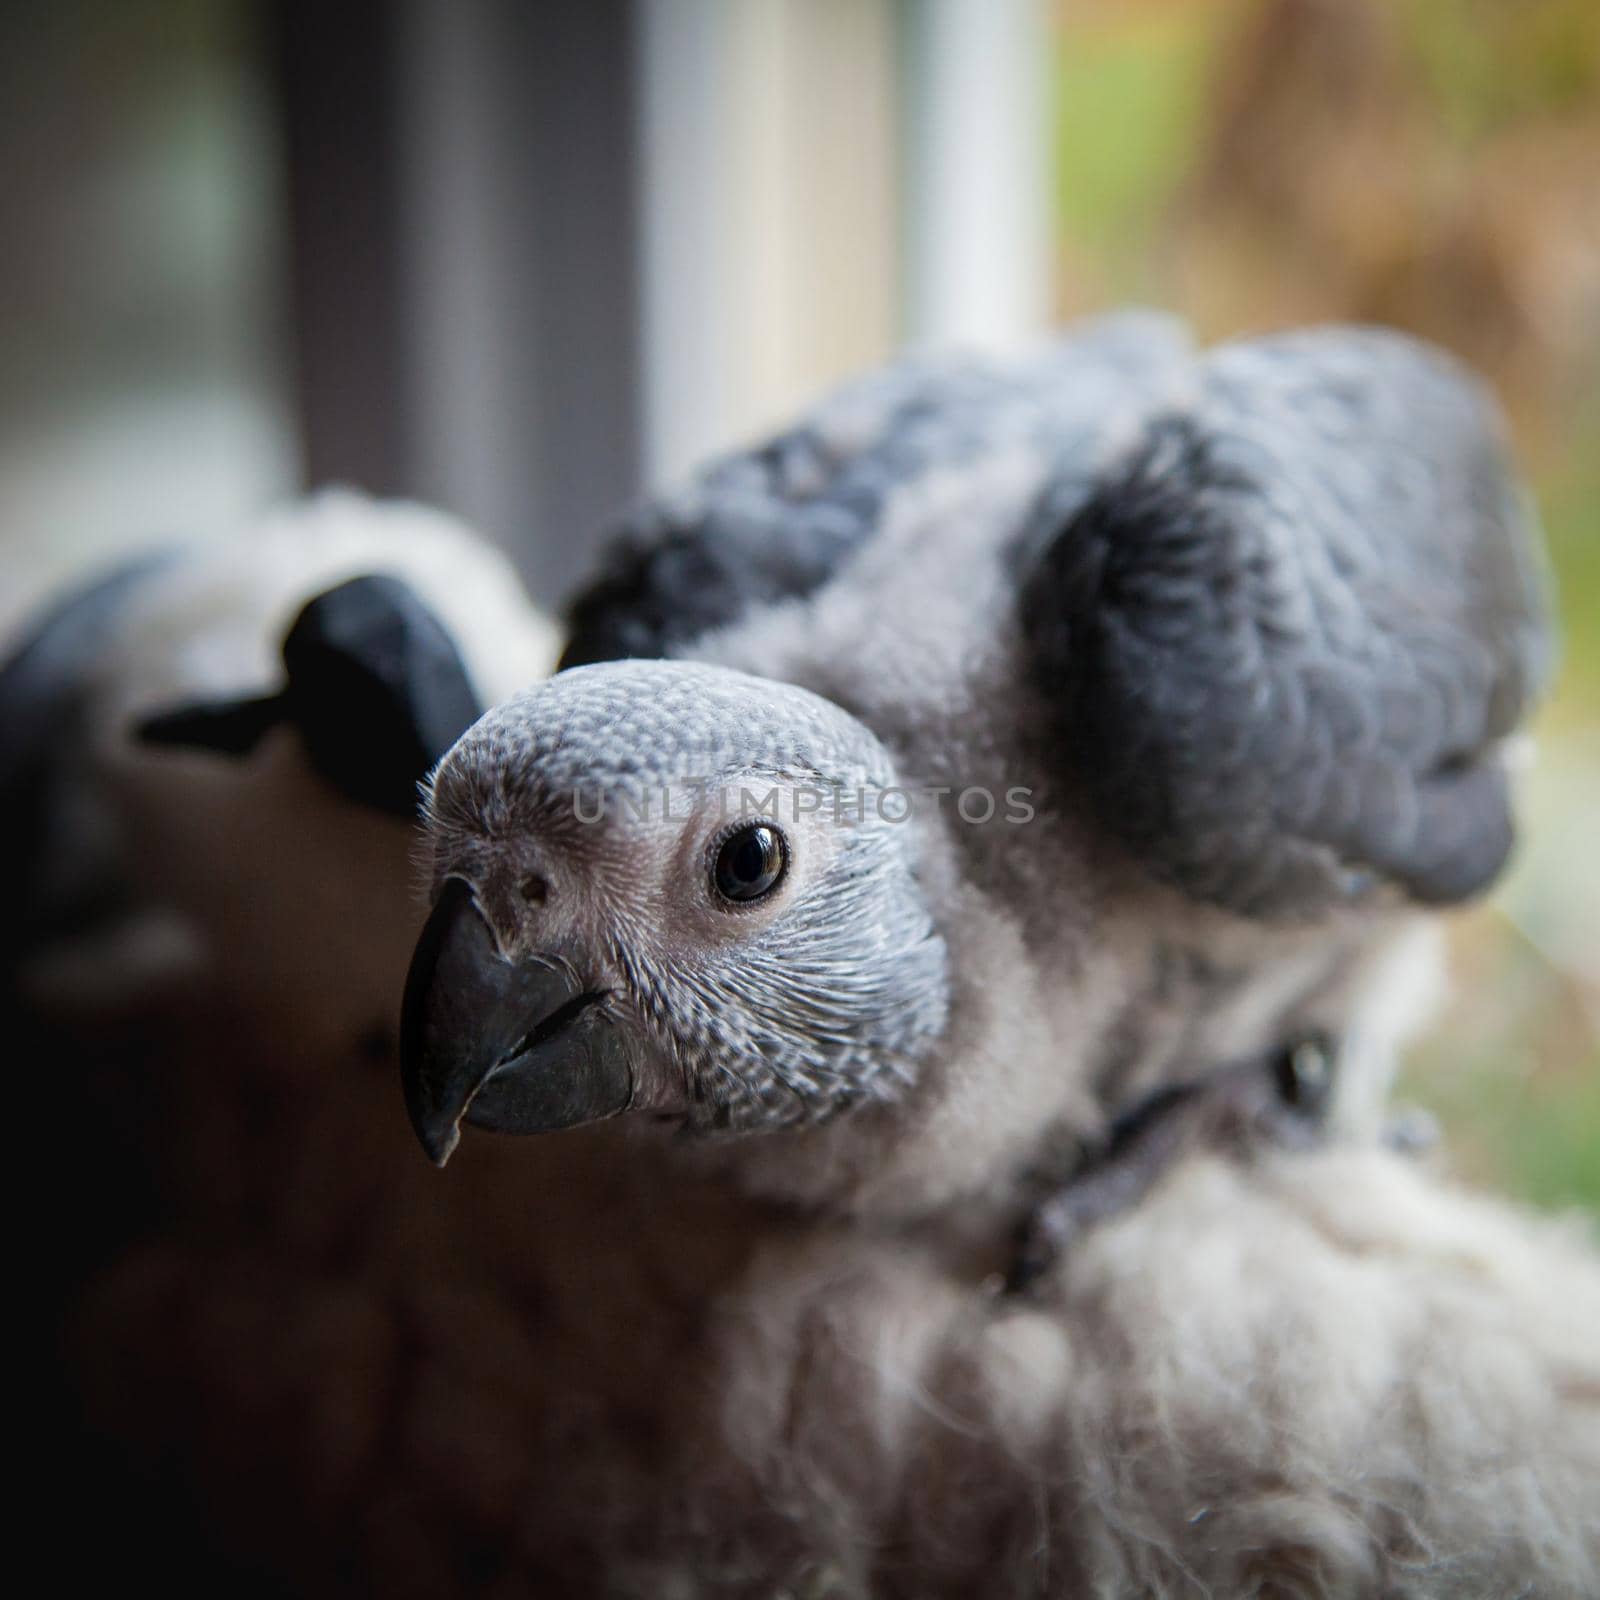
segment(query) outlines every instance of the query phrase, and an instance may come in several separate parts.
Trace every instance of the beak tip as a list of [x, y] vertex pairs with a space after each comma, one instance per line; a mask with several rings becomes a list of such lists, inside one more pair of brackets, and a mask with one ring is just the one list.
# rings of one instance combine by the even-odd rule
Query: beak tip
[[433, 1128], [419, 1127], [415, 1130], [425, 1154], [434, 1167], [443, 1170], [460, 1142], [460, 1126], [453, 1121], [441, 1127]]

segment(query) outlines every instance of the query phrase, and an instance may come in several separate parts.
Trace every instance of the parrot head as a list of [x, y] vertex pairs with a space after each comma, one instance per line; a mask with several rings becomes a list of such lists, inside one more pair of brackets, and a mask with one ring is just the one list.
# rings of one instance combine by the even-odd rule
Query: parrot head
[[897, 784], [893, 761], [876, 736], [840, 708], [810, 692], [723, 668], [652, 660], [577, 667], [511, 700], [473, 724], [437, 767], [426, 800], [433, 908], [411, 966], [402, 1007], [402, 1068], [410, 1118], [428, 1155], [442, 1165], [456, 1145], [461, 1121], [506, 1133], [554, 1130], [632, 1111], [699, 1132], [744, 1132], [819, 1121], [860, 1104], [896, 1100], [946, 1026], [947, 956], [915, 871], [917, 826], [908, 808], [880, 801]]

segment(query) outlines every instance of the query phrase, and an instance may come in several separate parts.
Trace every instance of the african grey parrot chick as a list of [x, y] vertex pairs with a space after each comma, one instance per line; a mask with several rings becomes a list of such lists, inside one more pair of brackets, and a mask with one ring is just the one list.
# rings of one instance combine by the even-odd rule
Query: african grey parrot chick
[[[1325, 1122], [1373, 1128], [1418, 990], [1411, 958], [1424, 911], [1482, 891], [1511, 843], [1503, 750], [1540, 683], [1549, 647], [1534, 539], [1483, 394], [1447, 360], [1395, 335], [1333, 328], [1191, 353], [1167, 324], [1094, 325], [1030, 365], [986, 372], [915, 364], [848, 391], [795, 433], [713, 469], [681, 500], [649, 508], [575, 613], [570, 669], [488, 713], [439, 764], [426, 808], [433, 909], [409, 974], [400, 1033], [406, 1105], [427, 1153], [443, 1163], [465, 1123], [510, 1133], [601, 1125], [525, 1157], [526, 1197], [502, 1215], [522, 1249], [503, 1269], [527, 1349], [470, 1366], [515, 1389], [544, 1381], [557, 1324], [576, 1321], [626, 1374], [571, 1372], [528, 1404], [492, 1568], [510, 1592], [629, 1594], [1582, 1596], [1600, 1575], [1600, 1374], [1589, 1329], [1600, 1286], [1592, 1244], [1456, 1194], [1372, 1138], [1322, 1139]], [[583, 1244], [543, 1220], [555, 1199], [596, 1223]], [[505, 1148], [480, 1152], [489, 1173], [517, 1170]], [[615, 1311], [619, 1283], [657, 1309]]]
[[532, 606], [506, 559], [449, 518], [427, 510], [333, 491], [275, 513], [218, 544], [153, 552], [66, 598], [14, 650], [0, 675], [0, 804], [16, 860], [0, 943], [0, 996], [77, 1036], [121, 1018], [216, 1008], [234, 1033], [277, 1042], [284, 1062], [345, 1052], [392, 1034], [393, 1003], [421, 917], [410, 894], [408, 860], [419, 779], [482, 707], [550, 670], [556, 631]]
[[[1338, 1115], [1352, 1124], [1377, 1118], [1399, 1034], [1419, 908], [1468, 898], [1492, 881], [1511, 843], [1503, 749], [1539, 685], [1549, 648], [1537, 550], [1489, 401], [1453, 363], [1399, 335], [1332, 328], [1243, 342], [1197, 356], [1168, 321], [1133, 316], [1092, 325], [1013, 369], [914, 363], [847, 390], [791, 435], [711, 469], [683, 498], [647, 510], [575, 613], [568, 672], [492, 711], [448, 755], [433, 778], [427, 823], [436, 908], [412, 969], [402, 1030], [408, 1105], [429, 1154], [448, 1156], [460, 1120], [530, 1132], [621, 1114], [682, 1129], [698, 1159], [733, 1170], [750, 1193], [794, 1203], [991, 1230], [1064, 1175], [1064, 1161], [1163, 1086], [1321, 1034], [1337, 1040]], [[602, 663], [608, 651], [689, 659]]]

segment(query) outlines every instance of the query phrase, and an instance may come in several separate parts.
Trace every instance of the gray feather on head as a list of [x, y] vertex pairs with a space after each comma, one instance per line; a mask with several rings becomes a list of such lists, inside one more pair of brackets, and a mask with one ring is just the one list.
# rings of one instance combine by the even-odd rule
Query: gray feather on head
[[[862, 1100], [894, 1100], [915, 1077], [919, 1057], [942, 1030], [948, 1003], [944, 949], [915, 878], [914, 829], [872, 800], [895, 785], [892, 759], [868, 729], [815, 694], [705, 665], [620, 663], [572, 670], [492, 711], [463, 737], [434, 775], [427, 802], [434, 879], [462, 878], [504, 958], [534, 953], [571, 971], [582, 993], [599, 993], [598, 1017], [627, 1036], [635, 1076], [628, 1104], [701, 1127], [739, 1130], [818, 1120]], [[773, 883], [746, 905], [718, 888], [718, 860], [750, 830], [767, 827], [782, 858]]]

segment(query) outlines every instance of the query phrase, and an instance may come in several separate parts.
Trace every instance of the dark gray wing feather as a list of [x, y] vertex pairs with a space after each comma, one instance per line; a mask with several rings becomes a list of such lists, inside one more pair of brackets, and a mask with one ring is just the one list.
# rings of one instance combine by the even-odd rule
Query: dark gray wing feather
[[45, 906], [41, 892], [43, 863], [56, 859], [67, 846], [61, 837], [70, 827], [60, 795], [78, 743], [92, 669], [108, 635], [116, 629], [130, 600], [150, 579], [176, 561], [178, 551], [166, 548], [138, 555], [69, 592], [37, 620], [0, 667], [0, 834], [9, 842], [9, 865], [6, 916], [0, 920], [0, 1000], [4, 1000], [14, 967], [28, 945], [45, 931], [45, 914], [65, 920], [90, 914], [94, 906]]
[[808, 595], [830, 580], [880, 525], [890, 498], [931, 471], [948, 471], [1026, 435], [1057, 452], [1066, 447], [1061, 433], [1104, 414], [1096, 399], [1111, 390], [1126, 396], [1177, 366], [1188, 354], [1187, 337], [1172, 319], [1148, 313], [1123, 313], [1083, 324], [1028, 363], [1007, 364], [960, 358], [912, 357], [843, 387], [797, 426], [757, 447], [717, 461], [680, 494], [646, 502], [615, 534], [598, 573], [568, 607], [569, 637], [563, 668], [600, 660], [677, 654], [701, 635], [739, 620], [763, 605]]
[[264, 695], [232, 696], [186, 703], [146, 716], [133, 732], [144, 743], [238, 757], [250, 753], [267, 733], [287, 722], [296, 729], [313, 767], [347, 799], [403, 817], [415, 816], [420, 784], [449, 747], [484, 710], [453, 638], [437, 614], [411, 585], [386, 573], [355, 576], [313, 597], [300, 609], [281, 646], [288, 681], [283, 689]]
[[1454, 902], [1483, 890], [1505, 862], [1512, 836], [1501, 744], [1531, 705], [1552, 655], [1544, 579], [1533, 521], [1507, 465], [1497, 413], [1481, 388], [1449, 359], [1397, 334], [1335, 327], [1223, 346], [1201, 363], [1193, 402], [1153, 418], [1128, 456], [1083, 499], [1081, 484], [1067, 483], [1026, 541], [1020, 608], [1034, 675], [1056, 706], [1059, 743], [1105, 822], [1146, 860], [1192, 893], [1250, 912], [1295, 911], [1389, 880], [1425, 903]]

